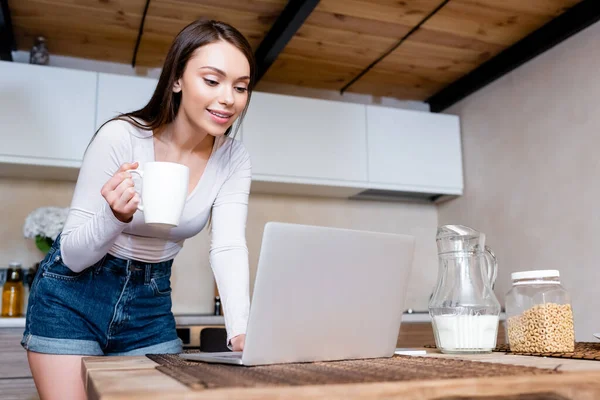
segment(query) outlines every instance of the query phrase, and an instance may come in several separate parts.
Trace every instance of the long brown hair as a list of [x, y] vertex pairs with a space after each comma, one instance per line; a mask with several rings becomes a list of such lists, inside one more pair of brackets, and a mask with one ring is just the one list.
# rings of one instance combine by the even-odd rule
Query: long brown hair
[[[175, 119], [181, 103], [181, 92], [173, 93], [173, 87], [176, 81], [181, 78], [188, 61], [199, 47], [223, 40], [238, 48], [246, 57], [250, 66], [250, 82], [248, 88], [248, 99], [245, 107], [238, 119], [236, 126], [239, 127], [246, 113], [255, 80], [255, 63], [253, 51], [247, 39], [236, 29], [227, 23], [213, 20], [200, 19], [191, 23], [181, 30], [175, 38], [167, 54], [162, 71], [155, 90], [150, 100], [146, 106], [138, 110], [121, 114], [105, 122], [96, 133], [108, 122], [119, 119], [128, 121], [139, 128], [156, 132], [160, 132], [161, 128]], [[225, 135], [230, 135], [233, 125], [226, 130]]]

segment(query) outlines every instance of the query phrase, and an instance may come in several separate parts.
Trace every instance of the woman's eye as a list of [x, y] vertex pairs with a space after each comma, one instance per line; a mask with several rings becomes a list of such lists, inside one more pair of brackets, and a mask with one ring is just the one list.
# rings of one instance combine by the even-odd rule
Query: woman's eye
[[247, 91], [248, 89], [244, 87], [235, 87], [235, 90], [239, 93], [243, 93]]
[[219, 83], [218, 82], [213, 80], [207, 79], [205, 78], [204, 80], [207, 85], [211, 86], [215, 86]]

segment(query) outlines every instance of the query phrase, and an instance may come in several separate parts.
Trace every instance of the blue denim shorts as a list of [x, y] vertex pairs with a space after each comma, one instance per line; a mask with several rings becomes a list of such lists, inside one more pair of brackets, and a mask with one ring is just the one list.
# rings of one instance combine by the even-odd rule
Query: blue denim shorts
[[24, 334], [21, 344], [25, 349], [35, 352], [51, 354], [94, 355], [109, 355], [113, 356], [176, 353], [182, 352], [182, 341], [177, 337], [175, 320], [171, 310], [171, 294], [170, 279], [172, 260], [158, 263], [146, 263], [118, 258], [108, 254], [95, 264], [78, 273], [71, 271], [62, 261], [59, 236], [40, 265], [31, 286]]

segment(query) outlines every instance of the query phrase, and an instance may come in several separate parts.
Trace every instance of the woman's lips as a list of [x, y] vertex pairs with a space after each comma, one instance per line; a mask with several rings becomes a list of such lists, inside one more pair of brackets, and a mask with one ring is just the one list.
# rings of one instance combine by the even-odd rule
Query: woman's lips
[[215, 110], [207, 109], [207, 110], [211, 117], [213, 121], [214, 121], [219, 124], [224, 124], [228, 123], [233, 113], [229, 112]]

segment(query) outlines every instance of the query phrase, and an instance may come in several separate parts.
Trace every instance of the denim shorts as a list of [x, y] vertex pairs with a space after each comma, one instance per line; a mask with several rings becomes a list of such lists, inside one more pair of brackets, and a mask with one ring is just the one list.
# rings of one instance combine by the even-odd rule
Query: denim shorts
[[78, 273], [71, 271], [62, 261], [59, 236], [40, 265], [31, 286], [26, 318], [25, 330], [21, 344], [25, 349], [35, 352], [51, 354], [94, 355], [108, 355], [112, 356], [177, 353], [182, 352], [182, 341], [177, 337], [175, 320], [171, 310], [171, 294], [170, 279], [172, 260], [158, 263], [148, 263], [122, 259], [108, 254], [95, 264]]

